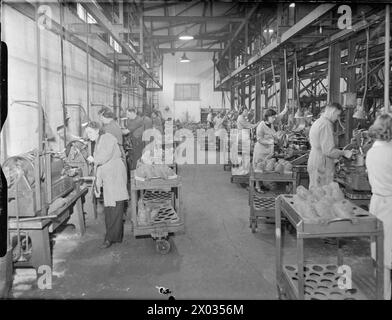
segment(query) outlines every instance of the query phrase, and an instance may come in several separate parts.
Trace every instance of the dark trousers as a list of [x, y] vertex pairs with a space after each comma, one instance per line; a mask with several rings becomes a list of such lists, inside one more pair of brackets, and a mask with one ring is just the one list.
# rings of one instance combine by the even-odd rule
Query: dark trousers
[[134, 142], [133, 140], [133, 145], [132, 149], [128, 154], [128, 162], [129, 170], [135, 170], [137, 165], [137, 161], [142, 157], [144, 146], [143, 141], [139, 140], [135, 140]]
[[117, 201], [115, 207], [104, 207], [105, 219], [106, 232], [105, 236], [105, 240], [112, 242], [122, 242], [123, 234], [123, 228], [124, 206], [124, 201]]

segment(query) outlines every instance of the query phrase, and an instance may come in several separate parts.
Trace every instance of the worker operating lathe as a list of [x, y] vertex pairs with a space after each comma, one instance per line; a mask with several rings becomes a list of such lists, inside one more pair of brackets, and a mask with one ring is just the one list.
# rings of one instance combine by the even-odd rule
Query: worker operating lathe
[[339, 118], [342, 111], [342, 106], [338, 103], [331, 103], [326, 106], [324, 113], [312, 125], [309, 132], [309, 141], [311, 146], [311, 150], [309, 156], [307, 169], [309, 174], [309, 188], [327, 185], [333, 181], [335, 160], [340, 158], [342, 155], [350, 159], [352, 155], [352, 151], [348, 150], [341, 150], [337, 149], [334, 142], [333, 125]]
[[95, 141], [96, 144], [93, 156], [87, 157], [89, 162], [94, 164], [95, 179], [94, 190], [96, 197], [99, 198], [101, 187], [103, 188], [104, 208], [106, 232], [104, 241], [101, 248], [107, 248], [116, 242], [122, 242], [123, 234], [123, 225], [124, 201], [129, 199], [127, 188], [127, 177], [125, 164], [121, 158], [121, 152], [116, 139], [112, 134], [105, 133], [100, 129], [100, 125], [96, 122], [91, 122], [87, 125], [86, 132], [87, 136], [91, 141]]
[[127, 117], [128, 119], [127, 124], [127, 128], [122, 132], [125, 134], [129, 134], [132, 142], [132, 150], [128, 156], [128, 161], [129, 169], [132, 170], [136, 169], [137, 161], [141, 158], [143, 151], [143, 143], [142, 139], [143, 133], [145, 129], [145, 125], [142, 117], [139, 116], [134, 108], [128, 108], [127, 111]]
[[[373, 145], [367, 153], [366, 158], [366, 165], [368, 173], [369, 181], [372, 191], [372, 195], [369, 209], [370, 213], [376, 216], [383, 223], [384, 237], [384, 297], [387, 301], [391, 299], [391, 280], [392, 258], [392, 213], [391, 209], [392, 205], [392, 116], [389, 114], [383, 114], [378, 117], [374, 123], [369, 129], [369, 136], [375, 140]], [[371, 246], [372, 258], [376, 258], [375, 246], [374, 241]]]

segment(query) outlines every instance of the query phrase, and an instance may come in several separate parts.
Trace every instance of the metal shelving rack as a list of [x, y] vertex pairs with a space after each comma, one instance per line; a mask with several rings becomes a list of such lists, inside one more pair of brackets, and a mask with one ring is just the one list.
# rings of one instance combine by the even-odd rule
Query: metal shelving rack
[[251, 168], [249, 183], [249, 195], [250, 217], [250, 226], [252, 233], [255, 233], [257, 228], [257, 221], [260, 219], [273, 221], [275, 217], [275, 198], [283, 191], [270, 192], [263, 194], [258, 193], [255, 189], [256, 183], [260, 181], [265, 182], [287, 182], [286, 188], [288, 187], [291, 189], [289, 193], [293, 193], [296, 191], [297, 183], [297, 172], [287, 173], [277, 173], [273, 172], [261, 173], [256, 172]]
[[[338, 241], [338, 251], [337, 264], [320, 265], [320, 264], [304, 265], [304, 239], [317, 238], [369, 237], [376, 241], [376, 264], [375, 299], [383, 300], [383, 258], [383, 230], [382, 223], [374, 216], [357, 206], [353, 207], [354, 213], [352, 219], [312, 220], [305, 219], [294, 209], [293, 195], [280, 195], [276, 200], [275, 210], [276, 230], [276, 264], [277, 286], [279, 298], [286, 297], [290, 299], [309, 300], [321, 299], [344, 300], [370, 299], [358, 287], [353, 280], [352, 289], [340, 289], [337, 282], [341, 275], [337, 273], [338, 267], [343, 265], [343, 255]], [[297, 263], [293, 265], [283, 265], [283, 248], [281, 236], [281, 220], [283, 216], [295, 227], [297, 244]]]

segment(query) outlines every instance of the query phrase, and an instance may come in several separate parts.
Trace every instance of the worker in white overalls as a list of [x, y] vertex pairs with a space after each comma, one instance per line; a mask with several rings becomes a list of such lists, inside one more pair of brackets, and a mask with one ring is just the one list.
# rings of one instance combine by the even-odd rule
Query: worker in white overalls
[[[255, 168], [258, 162], [266, 160], [273, 157], [274, 153], [274, 145], [275, 141], [280, 137], [277, 131], [275, 131], [274, 124], [278, 118], [279, 122], [288, 111], [287, 103], [284, 109], [281, 113], [277, 114], [276, 110], [269, 109], [265, 112], [264, 116], [264, 120], [259, 123], [256, 130], [256, 134], [257, 142], [255, 143], [253, 155], [253, 168]], [[262, 192], [261, 187], [262, 183], [260, 182], [256, 185], [256, 189], [258, 192]]]
[[251, 142], [250, 137], [250, 130], [258, 126], [259, 122], [255, 124], [250, 123], [247, 118], [248, 114], [248, 110], [244, 105], [240, 110], [239, 115], [237, 119], [237, 146], [241, 146], [242, 160], [242, 164], [243, 174], [248, 174], [244, 172], [249, 172], [250, 160], [250, 146]]
[[342, 155], [350, 159], [352, 155], [352, 150], [340, 150], [336, 148], [333, 133], [333, 125], [339, 118], [342, 111], [342, 106], [338, 103], [331, 103], [326, 106], [323, 114], [312, 125], [309, 132], [309, 140], [311, 147], [307, 168], [309, 176], [309, 188], [323, 186], [333, 182], [335, 167], [335, 160], [339, 159]]
[[[379, 116], [369, 130], [369, 136], [376, 140], [367, 153], [366, 158], [366, 165], [368, 173], [369, 181], [372, 190], [372, 194], [369, 211], [383, 222], [384, 236], [384, 297], [387, 301], [391, 299], [391, 279], [392, 257], [392, 166], [392, 114], [384, 114]], [[375, 243], [371, 243], [372, 258], [375, 259]]]

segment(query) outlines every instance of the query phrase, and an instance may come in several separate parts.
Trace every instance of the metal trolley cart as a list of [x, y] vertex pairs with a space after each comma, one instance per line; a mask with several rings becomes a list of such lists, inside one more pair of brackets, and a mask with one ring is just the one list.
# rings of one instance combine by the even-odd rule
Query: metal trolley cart
[[248, 184], [249, 182], [249, 174], [243, 175], [233, 175], [232, 173], [231, 178], [231, 183], [240, 184]]
[[293, 171], [296, 172], [297, 176], [297, 186], [302, 185], [308, 188], [309, 182], [309, 176], [307, 170], [307, 163], [309, 154], [308, 152], [290, 161], [293, 166]]
[[369, 210], [369, 207], [372, 194], [370, 190], [357, 190], [353, 189], [350, 185], [348, 185], [341, 179], [337, 177], [336, 176], [335, 180], [340, 186], [346, 198], [348, 199], [365, 210]]
[[[182, 210], [182, 198], [181, 179], [178, 175], [176, 179], [153, 179], [144, 181], [136, 180], [133, 171], [131, 174], [131, 216], [133, 228], [133, 233], [135, 237], [144, 236], [151, 236], [156, 244], [156, 249], [159, 253], [166, 254], [170, 251], [171, 247], [169, 240], [169, 235], [173, 233], [184, 231], [184, 222]], [[140, 218], [141, 206], [145, 204], [155, 206], [156, 210], [155, 216], [148, 216], [147, 221], [141, 222]]]
[[[277, 173], [273, 172], [269, 173], [260, 173], [256, 172], [251, 168], [249, 183], [250, 184], [249, 191], [250, 220], [250, 226], [252, 233], [255, 233], [257, 228], [257, 221], [260, 219], [273, 221], [275, 217], [275, 198], [281, 193], [291, 193], [296, 191], [297, 183], [297, 176], [296, 172], [288, 173]], [[255, 190], [255, 186], [258, 181], [269, 182], [287, 182], [286, 189], [285, 191], [278, 190], [274, 192], [270, 192], [263, 194], [259, 193]]]
[[[353, 280], [351, 289], [340, 289], [338, 282], [342, 274], [338, 272], [338, 267], [343, 265], [343, 258], [341, 249], [338, 242], [338, 251], [337, 264], [304, 264], [304, 238], [321, 238], [330, 237], [334, 238], [351, 237], [370, 237], [376, 241], [376, 288], [375, 299], [383, 299], [383, 233], [382, 224], [377, 218], [361, 208], [354, 205], [354, 214], [352, 219], [312, 220], [305, 219], [294, 209], [293, 195], [280, 195], [276, 200], [276, 269], [278, 294], [280, 299], [286, 298], [304, 300], [324, 300], [328, 299], [337, 300], [351, 300], [370, 299], [358, 287]], [[283, 215], [295, 227], [297, 234], [297, 265], [283, 265], [283, 258], [281, 234], [281, 219]]]

